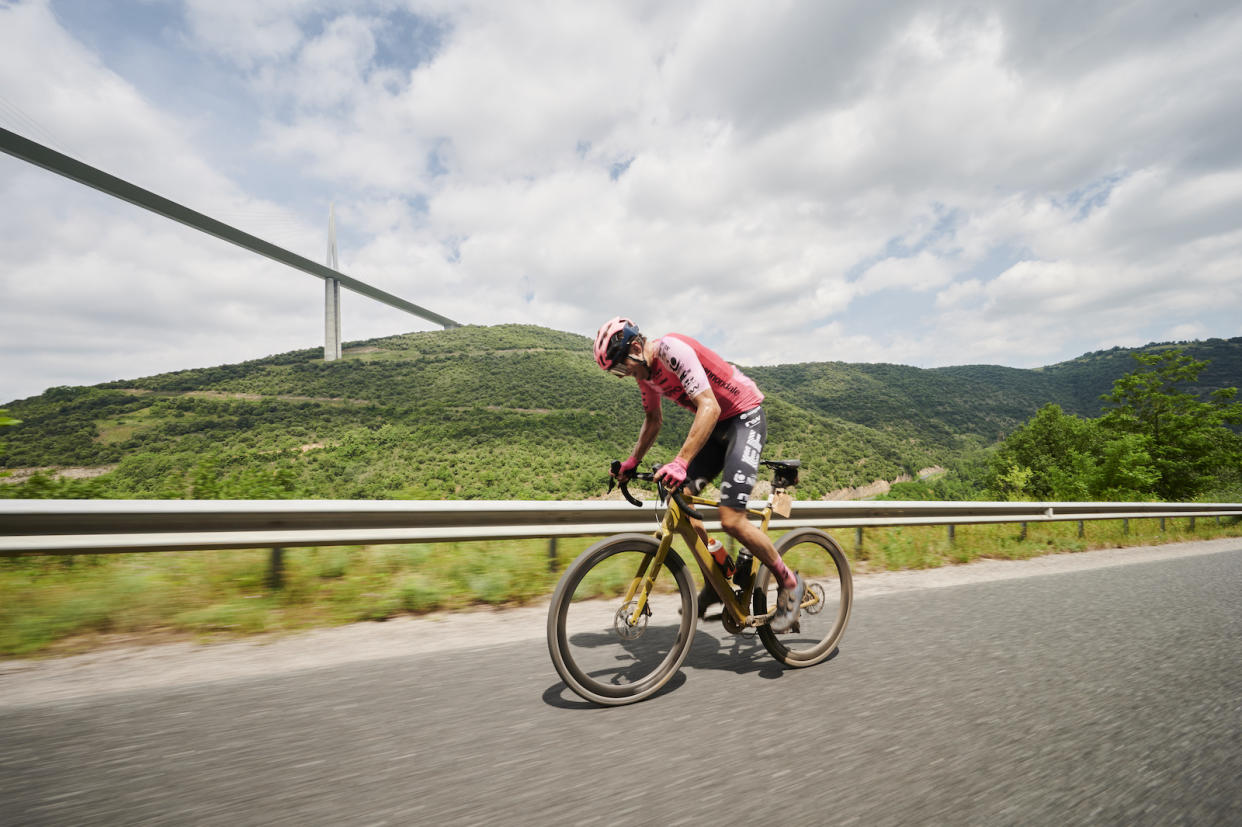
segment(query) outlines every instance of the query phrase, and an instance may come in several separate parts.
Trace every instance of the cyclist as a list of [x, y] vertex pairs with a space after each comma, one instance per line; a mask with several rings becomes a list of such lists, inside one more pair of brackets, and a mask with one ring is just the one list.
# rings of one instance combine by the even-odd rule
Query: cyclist
[[[766, 421], [761, 404], [764, 396], [748, 376], [694, 339], [674, 332], [649, 341], [631, 320], [617, 316], [601, 326], [594, 340], [594, 357], [600, 367], [620, 377], [633, 376], [638, 382], [645, 415], [636, 446], [620, 468], [619, 477], [629, 479], [655, 440], [662, 427], [661, 397], [667, 397], [695, 414], [691, 429], [675, 459], [659, 468], [655, 477], [673, 491], [685, 484], [696, 494], [723, 471], [719, 512], [722, 528], [763, 562], [780, 582], [776, 611], [770, 625], [775, 632], [789, 631], [797, 619], [806, 584], [801, 576], [787, 568], [769, 538], [748, 520], [745, 509], [756, 480], [760, 456], [766, 437]], [[693, 521], [697, 532], [707, 544], [709, 538], [701, 522]]]

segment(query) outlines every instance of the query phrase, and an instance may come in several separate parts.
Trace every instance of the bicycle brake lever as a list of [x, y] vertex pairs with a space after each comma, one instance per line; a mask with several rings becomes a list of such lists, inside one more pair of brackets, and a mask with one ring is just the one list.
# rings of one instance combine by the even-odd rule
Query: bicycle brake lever
[[676, 502], [678, 506], [685, 514], [699, 521], [703, 520], [701, 514], [688, 504], [678, 491], [665, 487], [661, 482], [657, 481], [657, 488], [660, 502], [663, 503], [670, 497]]

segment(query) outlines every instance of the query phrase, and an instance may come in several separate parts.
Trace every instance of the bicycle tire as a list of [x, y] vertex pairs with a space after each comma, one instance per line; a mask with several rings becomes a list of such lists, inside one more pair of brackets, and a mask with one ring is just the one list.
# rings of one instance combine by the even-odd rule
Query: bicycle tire
[[697, 620], [697, 600], [693, 578], [682, 559], [670, 549], [656, 578], [657, 586], [675, 584], [677, 594], [655, 593], [649, 602], [650, 614], [644, 613], [640, 629], [624, 622], [623, 593], [601, 598], [596, 593], [614, 591], [634, 577], [645, 555], [654, 555], [660, 545], [651, 535], [625, 534], [608, 538], [588, 548], [568, 568], [555, 589], [549, 609], [547, 632], [549, 652], [555, 668], [568, 687], [582, 698], [597, 704], [611, 706], [640, 702], [656, 693], [679, 671], [692, 644]]
[[[849, 620], [853, 597], [852, 578], [847, 558], [837, 542], [825, 532], [812, 528], [800, 528], [785, 534], [774, 545], [790, 569], [800, 570], [808, 584], [808, 589], [819, 589], [821, 600], [818, 611], [803, 609], [795, 628], [789, 632], [778, 634], [766, 624], [757, 628], [759, 638], [772, 656], [784, 665], [797, 668], [811, 666], [823, 661], [835, 652]], [[758, 615], [767, 613], [769, 601], [774, 605], [777, 584], [769, 569], [763, 567], [757, 580], [753, 598], [754, 612]]]

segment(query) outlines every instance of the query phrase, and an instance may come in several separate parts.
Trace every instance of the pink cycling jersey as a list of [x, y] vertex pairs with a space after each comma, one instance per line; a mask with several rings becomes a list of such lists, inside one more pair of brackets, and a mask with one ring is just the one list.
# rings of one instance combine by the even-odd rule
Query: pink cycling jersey
[[720, 420], [726, 419], [755, 408], [762, 403], [764, 397], [753, 381], [738, 368], [724, 360], [713, 351], [692, 338], [680, 334], [670, 333], [655, 341], [655, 357], [650, 365], [650, 379], [638, 381], [644, 409], [650, 411], [659, 409], [660, 396], [668, 397], [677, 404], [692, 411], [697, 410], [692, 398], [708, 389], [712, 391], [721, 409]]

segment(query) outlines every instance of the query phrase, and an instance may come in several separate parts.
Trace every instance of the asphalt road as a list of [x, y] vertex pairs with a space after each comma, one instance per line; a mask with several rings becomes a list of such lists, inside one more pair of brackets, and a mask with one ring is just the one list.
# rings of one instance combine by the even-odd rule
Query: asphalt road
[[531, 636], [471, 650], [429, 652], [102, 694], [0, 704], [0, 824], [621, 824], [779, 823], [790, 824], [1238, 824], [1242, 814], [1242, 542], [1225, 552], [1010, 580], [875, 594], [859, 601], [838, 656], [810, 670], [782, 670], [755, 641], [729, 639], [716, 624], [700, 630], [683, 672], [661, 696], [634, 706], [604, 709], [584, 705], [555, 678], [543, 640]]

